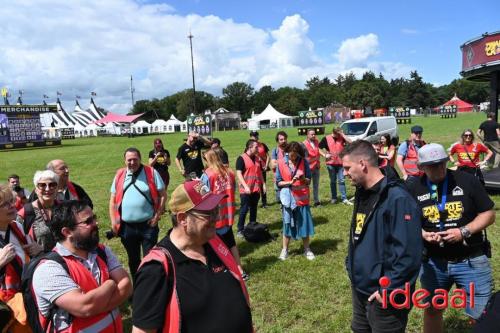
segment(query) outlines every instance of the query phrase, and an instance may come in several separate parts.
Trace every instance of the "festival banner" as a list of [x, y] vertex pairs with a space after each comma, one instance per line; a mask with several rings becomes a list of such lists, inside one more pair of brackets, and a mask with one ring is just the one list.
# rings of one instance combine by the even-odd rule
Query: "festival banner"
[[189, 116], [187, 117], [187, 121], [188, 133], [193, 131], [198, 133], [204, 136], [211, 136], [212, 132], [211, 115], [195, 115], [193, 116]]

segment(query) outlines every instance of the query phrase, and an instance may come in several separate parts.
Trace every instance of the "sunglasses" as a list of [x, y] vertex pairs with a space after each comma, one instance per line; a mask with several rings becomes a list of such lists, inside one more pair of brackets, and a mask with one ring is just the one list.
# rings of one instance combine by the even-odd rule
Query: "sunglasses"
[[57, 182], [52, 182], [50, 183], [39, 183], [37, 184], [37, 188], [40, 190], [49, 189], [53, 189], [57, 187]]
[[216, 221], [219, 217], [219, 211], [220, 210], [216, 209], [207, 214], [206, 214], [199, 212], [191, 211], [185, 212], [188, 214], [198, 218], [207, 219], [210, 221]]
[[76, 226], [80, 225], [84, 225], [88, 226], [94, 224], [97, 220], [97, 216], [95, 215], [92, 216], [83, 221], [79, 222], [75, 224]]
[[465, 134], [462, 136], [467, 137], [472, 137], [472, 134]]

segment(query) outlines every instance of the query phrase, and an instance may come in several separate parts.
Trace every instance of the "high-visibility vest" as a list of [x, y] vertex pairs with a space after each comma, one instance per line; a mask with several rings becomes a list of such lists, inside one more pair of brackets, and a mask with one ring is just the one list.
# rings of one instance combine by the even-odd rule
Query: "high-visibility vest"
[[[291, 191], [294, 198], [296, 202], [297, 206], [304, 206], [309, 205], [309, 198], [310, 194], [309, 187], [305, 182], [305, 180], [300, 180], [298, 179], [292, 183], [291, 187]], [[283, 158], [278, 161], [278, 167], [281, 177], [283, 181], [292, 181], [292, 173], [289, 167]], [[296, 172], [300, 172], [305, 175], [305, 162], [302, 158], [297, 167], [298, 171]]]
[[[87, 318], [83, 318], [72, 316], [71, 326], [57, 333], [91, 333], [95, 332], [104, 333], [119, 333], [123, 332], [122, 322], [120, 313], [117, 308], [112, 311], [103, 313]], [[62, 256], [69, 269], [69, 274], [72, 279], [79, 287], [82, 292], [85, 293], [97, 288], [110, 278], [107, 263], [99, 256], [95, 257], [100, 271], [100, 279], [99, 284], [94, 278], [91, 272], [74, 256]], [[42, 327], [46, 327], [50, 318], [44, 317], [39, 311], [39, 319]], [[102, 245], [98, 245], [100, 246], [104, 249]]]
[[[127, 168], [122, 168], [117, 171], [115, 178], [115, 193], [113, 209], [115, 220], [117, 224], [112, 226], [115, 233], [118, 233], [121, 225], [121, 221], [120, 208], [123, 198], [124, 194], [124, 184], [125, 176], [127, 172]], [[158, 191], [154, 179], [154, 169], [151, 167], [143, 165], [143, 169], [146, 175], [146, 179], [153, 204], [153, 208], [156, 213], [159, 207], [159, 198]]]
[[330, 159], [327, 159], [326, 162], [327, 165], [342, 165], [342, 161], [339, 155], [343, 151], [345, 143], [345, 140], [341, 137], [335, 139], [334, 140], [333, 135], [327, 135], [326, 138], [329, 152], [331, 156]]
[[[243, 158], [245, 165], [245, 171], [243, 175], [244, 180], [247, 185], [250, 189], [250, 193], [260, 192], [260, 187], [263, 182], [262, 170], [260, 164], [260, 159], [257, 155], [254, 162], [251, 158], [247, 153], [243, 153], [241, 156]], [[239, 183], [239, 191], [241, 195], [245, 193], [243, 185]]]
[[[176, 285], [175, 265], [171, 256], [167, 249], [160, 247], [154, 247], [142, 260], [139, 268], [146, 263], [152, 261], [157, 261], [161, 263], [168, 277], [169, 274], [173, 274], [173, 291], [165, 311], [165, 320], [161, 333], [179, 333], [181, 330], [181, 317], [179, 299], [177, 294]], [[239, 283], [248, 305], [250, 306], [248, 293], [243, 279], [236, 263], [230, 251], [217, 235], [208, 242], [218, 257], [228, 269], [231, 274]], [[168, 261], [172, 262], [172, 272], [170, 272]]]
[[70, 194], [70, 198], [73, 200], [78, 200], [80, 199], [76, 190], [76, 189], [72, 183], [68, 180], [67, 183], [67, 188]]
[[309, 139], [307, 139], [303, 142], [307, 150], [308, 155], [307, 159], [309, 163], [311, 171], [312, 170], [320, 169], [320, 160], [319, 143], [317, 139], [314, 140], [314, 148], [312, 145]]
[[[411, 142], [410, 141], [406, 141], [407, 145], [407, 152], [403, 162], [403, 165], [406, 172], [409, 176], [416, 176], [421, 177], [424, 173], [424, 172], [418, 168], [418, 151], [415, 145]], [[424, 141], [422, 146], [426, 144]]]
[[260, 159], [260, 164], [262, 169], [265, 169], [266, 165], [267, 158], [267, 154], [263, 143], [258, 142], [258, 151], [257, 153]]
[[[396, 157], [396, 153], [394, 153], [392, 159], [390, 160], [385, 159], [381, 159], [381, 161], [379, 165], [380, 168], [387, 166], [388, 164], [392, 167], [394, 167], [394, 165]], [[390, 145], [392, 146], [383, 146], [380, 148], [380, 152], [387, 155], [388, 152], [391, 147], [395, 150], [394, 146]]]
[[[0, 300], [4, 302], [8, 301], [14, 297], [15, 293], [19, 292], [21, 288], [21, 279], [23, 268], [23, 260], [17, 254], [14, 258], [2, 268], [0, 270], [1, 275], [0, 276]], [[27, 239], [25, 234], [23, 230], [18, 227], [17, 223], [11, 222], [8, 226], [7, 233], [13, 234], [18, 240], [21, 245], [27, 245]], [[30, 258], [25, 251], [26, 264]]]
[[223, 227], [233, 225], [236, 208], [235, 203], [235, 195], [234, 191], [235, 185], [235, 176], [232, 170], [228, 169], [228, 175], [224, 176], [217, 173], [211, 168], [207, 168], [205, 172], [208, 177], [211, 191], [217, 194], [225, 193], [227, 197], [221, 200], [218, 205], [219, 209], [219, 217], [216, 223], [216, 228], [219, 229]]

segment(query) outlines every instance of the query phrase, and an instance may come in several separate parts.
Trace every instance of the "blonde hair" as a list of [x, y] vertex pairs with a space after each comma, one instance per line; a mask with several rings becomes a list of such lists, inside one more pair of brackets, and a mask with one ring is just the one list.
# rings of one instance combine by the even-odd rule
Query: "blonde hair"
[[36, 187], [38, 183], [41, 179], [48, 179], [54, 182], [58, 183], [59, 181], [59, 177], [54, 171], [50, 170], [46, 170], [40, 171], [36, 171], [33, 178], [33, 182]]
[[9, 186], [4, 184], [0, 184], [0, 205], [2, 205], [6, 203], [7, 202], [12, 202], [14, 199], [14, 194]]
[[212, 169], [219, 175], [226, 177], [228, 176], [228, 169], [223, 163], [221, 158], [222, 154], [222, 150], [219, 147], [208, 150], [205, 154], [205, 158], [207, 162], [207, 166]]

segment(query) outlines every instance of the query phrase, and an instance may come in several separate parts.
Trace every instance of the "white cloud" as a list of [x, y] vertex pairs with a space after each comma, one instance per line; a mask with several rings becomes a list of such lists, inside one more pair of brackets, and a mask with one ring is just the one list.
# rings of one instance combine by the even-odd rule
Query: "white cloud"
[[402, 30], [401, 28], [401, 33], [409, 35], [415, 35], [420, 33], [421, 32], [415, 29], [405, 28], [403, 28]]
[[285, 85], [303, 87], [306, 80], [315, 75], [335, 77], [351, 70], [358, 74], [368, 70], [382, 73], [387, 77], [407, 75], [410, 68], [404, 64], [378, 62], [373, 59], [379, 52], [378, 36], [372, 33], [344, 40], [336, 54], [338, 61], [323, 59], [316, 53], [313, 42], [309, 36], [309, 24], [298, 14], [285, 17], [276, 29], [266, 30], [213, 15], [201, 16], [194, 14], [182, 16], [172, 6], [141, 1], [123, 0], [34, 0], [6, 1], [0, 8], [0, 16], [8, 19], [1, 21], [2, 39], [0, 46], [0, 87], [6, 86], [13, 92], [23, 88], [25, 102], [39, 103], [44, 93], [55, 99], [55, 91], [62, 91], [66, 109], [71, 109], [75, 94], [83, 97], [81, 104], [84, 108], [91, 91], [97, 91], [96, 104], [117, 112], [126, 113], [130, 107], [130, 75], [134, 75], [135, 99], [159, 98], [191, 87], [191, 65], [188, 35], [192, 31], [196, 84], [197, 89], [220, 95], [223, 87], [235, 81], [243, 81], [251, 84], [256, 88], [269, 84], [276, 88]]

